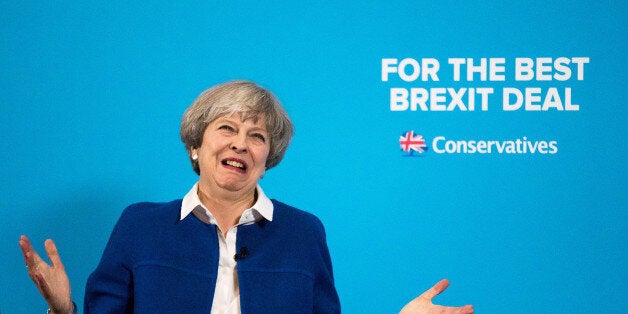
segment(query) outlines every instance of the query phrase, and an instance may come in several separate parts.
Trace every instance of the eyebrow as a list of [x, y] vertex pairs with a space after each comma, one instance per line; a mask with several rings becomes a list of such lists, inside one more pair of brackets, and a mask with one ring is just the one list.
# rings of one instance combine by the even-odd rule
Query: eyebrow
[[[238, 119], [229, 117], [225, 117], [223, 116], [214, 121], [217, 123], [221, 123], [226, 122], [233, 124], [238, 124]], [[254, 125], [249, 129], [249, 131], [253, 130], [254, 131], [263, 131], [267, 133], [269, 133], [268, 129], [269, 128], [260, 126]], [[245, 121], [253, 119], [254, 123], [256, 125], [259, 121], [263, 121], [258, 119], [257, 122], [252, 118], [250, 118], [246, 120]]]

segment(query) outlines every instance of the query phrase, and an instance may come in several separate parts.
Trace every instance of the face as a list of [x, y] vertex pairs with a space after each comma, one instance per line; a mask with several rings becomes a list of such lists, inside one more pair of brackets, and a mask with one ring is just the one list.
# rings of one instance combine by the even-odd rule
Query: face
[[270, 150], [270, 141], [266, 127], [264, 116], [260, 116], [256, 119], [241, 120], [240, 115], [221, 117], [209, 124], [204, 133], [201, 147], [192, 150], [192, 154], [197, 154], [200, 173], [200, 186], [206, 191], [225, 191], [244, 193], [253, 193], [258, 181], [265, 171], [267, 158]]

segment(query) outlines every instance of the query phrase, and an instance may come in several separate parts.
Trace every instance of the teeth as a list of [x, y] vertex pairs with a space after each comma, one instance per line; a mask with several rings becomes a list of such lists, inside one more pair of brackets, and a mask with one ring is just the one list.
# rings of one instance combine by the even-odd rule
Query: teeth
[[243, 169], [244, 167], [245, 166], [241, 163], [235, 161], [229, 160], [230, 161], [226, 161], [226, 165], [227, 164], [231, 166]]

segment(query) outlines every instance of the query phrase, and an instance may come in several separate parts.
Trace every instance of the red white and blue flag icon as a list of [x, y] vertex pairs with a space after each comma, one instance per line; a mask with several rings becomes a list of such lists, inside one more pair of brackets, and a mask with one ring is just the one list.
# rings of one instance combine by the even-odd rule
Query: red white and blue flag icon
[[414, 152], [422, 153], [428, 150], [426, 143], [422, 135], [415, 135], [413, 130], [406, 132], [399, 137], [399, 142], [401, 150], [407, 153], [411, 154]]

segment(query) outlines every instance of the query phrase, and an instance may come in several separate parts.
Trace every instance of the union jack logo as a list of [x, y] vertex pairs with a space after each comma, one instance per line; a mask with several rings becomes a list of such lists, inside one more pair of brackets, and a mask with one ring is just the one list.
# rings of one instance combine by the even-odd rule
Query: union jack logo
[[400, 136], [399, 141], [401, 150], [405, 152], [409, 152], [410, 154], [414, 151], [421, 153], [425, 152], [428, 149], [425, 141], [421, 135], [415, 135], [413, 131], [407, 131], [404, 135]]

